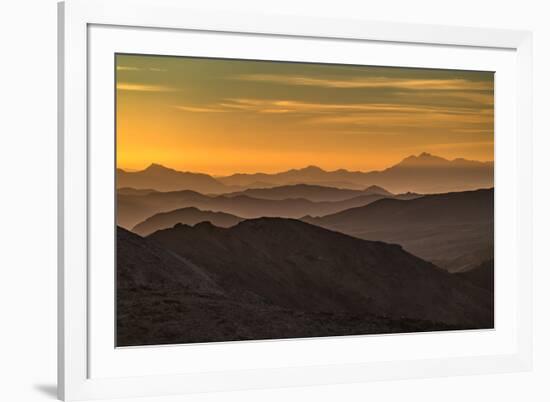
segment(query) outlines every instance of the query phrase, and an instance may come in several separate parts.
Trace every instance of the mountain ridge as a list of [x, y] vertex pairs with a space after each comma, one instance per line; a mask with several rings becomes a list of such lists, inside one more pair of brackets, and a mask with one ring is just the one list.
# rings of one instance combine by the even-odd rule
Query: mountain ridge
[[[299, 338], [348, 335], [381, 334], [472, 328], [472, 322], [492, 327], [489, 296], [482, 290], [473, 290], [472, 285], [461, 283], [455, 291], [467, 298], [465, 306], [457, 295], [452, 298], [456, 303], [451, 306], [462, 325], [456, 325], [425, 319], [415, 319], [371, 313], [356, 301], [358, 296], [346, 296], [346, 288], [357, 286], [356, 281], [338, 272], [335, 280], [319, 269], [309, 272], [315, 274], [313, 278], [282, 275], [279, 279], [296, 279], [277, 285], [277, 279], [265, 275], [265, 267], [261, 267], [260, 287], [254, 280], [254, 272], [250, 271], [244, 287], [228, 286], [223, 276], [217, 275], [218, 268], [202, 264], [165, 247], [154, 239], [144, 238], [119, 227], [117, 231], [116, 346], [132, 346], [269, 339]], [[198, 224], [192, 229], [181, 225], [172, 230], [194, 230], [200, 236], [216, 230], [211, 224]], [[289, 296], [297, 294], [328, 300], [326, 305], [304, 303], [303, 298], [283, 297], [290, 288]], [[264, 293], [263, 287], [273, 282], [274, 287], [280, 291], [284, 306], [275, 303], [277, 298]], [[198, 252], [208, 256], [217, 255], [220, 244], [213, 243], [213, 249], [205, 248]], [[302, 250], [302, 255], [291, 255], [292, 260], [303, 258], [312, 266], [312, 254]], [[323, 297], [324, 285], [340, 284], [334, 290]], [[246, 247], [250, 237], [246, 236], [236, 241]], [[443, 292], [447, 285], [455, 288], [456, 284], [443, 280]], [[237, 276], [242, 270], [233, 265], [232, 270]], [[345, 260], [339, 266], [348, 266]], [[298, 306], [309, 307], [305, 311]], [[228, 256], [223, 251], [221, 257]], [[396, 252], [398, 248], [389, 247]], [[265, 233], [274, 233], [268, 229]]]
[[375, 194], [389, 196], [395, 195], [381, 187], [374, 185], [368, 187], [363, 190], [344, 189], [318, 185], [304, 184], [295, 184], [272, 187], [247, 189], [242, 191], [223, 194], [227, 197], [232, 197], [240, 195], [245, 195], [257, 198], [275, 200], [280, 200], [294, 198], [303, 198], [314, 202], [331, 201], [341, 201], [358, 196]]
[[[404, 250], [398, 245], [360, 239], [293, 219], [275, 218], [261, 218], [243, 221], [229, 228], [220, 228], [208, 223], [201, 223], [194, 226], [180, 225], [155, 232], [147, 238], [184, 257], [217, 278], [221, 287], [253, 291], [262, 299], [282, 307], [308, 311], [353, 311], [415, 319], [419, 318], [452, 324], [491, 325], [491, 299], [488, 294]], [[239, 267], [229, 271], [226, 267]]]
[[222, 212], [208, 211], [203, 211], [195, 207], [186, 207], [153, 215], [143, 221], [132, 228], [132, 232], [136, 233], [142, 236], [146, 236], [156, 231], [172, 227], [176, 224], [181, 224], [194, 225], [203, 222], [209, 222], [214, 225], [220, 227], [229, 227], [235, 225], [245, 219], [240, 217]]
[[[356, 206], [365, 205], [376, 200], [387, 197], [386, 195], [358, 192], [356, 196], [338, 201], [314, 201], [304, 198], [287, 198], [283, 197], [261, 198], [251, 197], [245, 193], [214, 195], [206, 195], [190, 190], [169, 192], [155, 192], [147, 194], [117, 194], [117, 223], [126, 228], [131, 228], [146, 219], [158, 213], [163, 213], [178, 209], [189, 207], [195, 207], [204, 211], [222, 212], [247, 219], [265, 216], [295, 218], [299, 218], [305, 215], [320, 216], [350, 208]], [[415, 194], [400, 194], [392, 196], [398, 198], [415, 198]], [[325, 199], [327, 190], [334, 198], [334, 191], [325, 188], [321, 190], [325, 193]], [[356, 194], [348, 191], [336, 191], [337, 194]], [[272, 189], [263, 189], [268, 192]]]
[[119, 168], [116, 171], [116, 188], [129, 187], [136, 189], [153, 189], [159, 191], [171, 191], [185, 189], [207, 193], [216, 193], [231, 190], [208, 174], [200, 173], [178, 171], [159, 164], [153, 163], [143, 170], [130, 172]]
[[236, 173], [231, 175], [214, 177], [205, 173], [183, 172], [153, 163], [143, 170], [132, 172], [117, 168], [117, 187], [151, 188], [162, 191], [188, 189], [205, 193], [219, 194], [261, 187], [301, 184], [321, 185], [358, 190], [374, 185], [383, 187], [393, 193], [411, 192], [424, 193], [432, 193], [489, 187], [493, 186], [493, 162], [482, 162], [461, 158], [447, 159], [424, 152], [418, 155], [411, 155], [404, 158], [399, 162], [382, 170], [364, 171], [352, 171], [344, 169], [326, 170], [314, 165], [273, 173]]
[[414, 254], [439, 265], [450, 271], [465, 270], [487, 258], [492, 254], [493, 244], [494, 200], [494, 191], [492, 188], [472, 191], [426, 195], [411, 200], [381, 199], [367, 205], [349, 209], [318, 218], [302, 217], [304, 221], [364, 239], [384, 241], [401, 244], [405, 249]]

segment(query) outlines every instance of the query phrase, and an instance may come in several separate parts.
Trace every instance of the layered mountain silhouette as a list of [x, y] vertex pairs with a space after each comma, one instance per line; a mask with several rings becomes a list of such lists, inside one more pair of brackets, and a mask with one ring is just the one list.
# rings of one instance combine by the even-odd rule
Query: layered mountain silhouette
[[371, 195], [394, 196], [390, 192], [378, 186], [373, 185], [363, 190], [357, 190], [331, 187], [307, 184], [297, 184], [293, 185], [289, 185], [266, 188], [254, 188], [232, 193], [225, 194], [227, 197], [243, 195], [259, 199], [282, 200], [292, 198], [301, 198], [316, 202], [329, 201], [341, 201], [360, 196]]
[[221, 182], [227, 185], [238, 186], [248, 188], [275, 186], [298, 184], [306, 183], [313, 185], [321, 185], [340, 188], [357, 189], [365, 188], [357, 179], [364, 173], [360, 172], [350, 172], [344, 169], [332, 172], [328, 172], [316, 166], [309, 166], [301, 169], [293, 169], [283, 172], [273, 174], [263, 173], [246, 174], [238, 173], [225, 177], [218, 178]]
[[171, 169], [158, 164], [152, 164], [144, 170], [133, 172], [117, 169], [116, 174], [116, 182], [117, 188], [123, 188], [128, 187], [136, 189], [153, 189], [159, 191], [172, 191], [186, 189], [206, 193], [220, 193], [232, 190], [209, 175], [200, 173], [182, 172]]
[[170, 228], [178, 224], [194, 225], [203, 222], [209, 222], [218, 227], [230, 227], [235, 225], [243, 220], [243, 218], [221, 212], [203, 211], [193, 207], [187, 207], [167, 212], [155, 214], [132, 228], [132, 232], [136, 233], [142, 236], [146, 236], [156, 231], [163, 229]]
[[230, 186], [255, 187], [255, 183], [269, 184], [273, 186], [303, 183], [322, 185], [352, 189], [361, 189], [373, 185], [377, 185], [396, 193], [406, 192], [433, 193], [456, 191], [493, 187], [493, 163], [473, 161], [461, 159], [448, 160], [425, 152], [417, 156], [409, 156], [399, 163], [384, 170], [368, 172], [349, 171], [344, 169], [333, 171], [326, 171], [318, 167], [312, 166], [302, 169], [293, 169], [285, 172], [274, 174], [257, 173], [253, 174], [235, 174], [227, 177], [217, 178], [221, 182]]
[[124, 195], [146, 195], [155, 192], [157, 192], [157, 190], [149, 189], [138, 189], [130, 187], [122, 187], [117, 189], [117, 194]]
[[362, 207], [353, 208], [337, 213], [318, 218], [304, 217], [304, 221], [364, 239], [397, 243], [413, 254], [430, 261], [452, 272], [465, 271], [492, 257], [493, 250], [494, 196], [493, 188], [473, 191], [428, 195], [410, 200], [382, 199]]
[[466, 328], [489, 328], [493, 327], [492, 296], [489, 292], [410, 254], [397, 245], [362, 240], [292, 219], [262, 218], [243, 221], [229, 228], [221, 228], [205, 222], [192, 226], [178, 224], [172, 228], [158, 231], [144, 239], [119, 227], [117, 246], [117, 301], [117, 345], [199, 342], [222, 340], [256, 339], [421, 331]]
[[411, 191], [422, 193], [435, 193], [470, 190], [493, 187], [494, 183], [494, 162], [481, 162], [468, 160], [460, 158], [449, 160], [426, 153], [420, 155], [407, 157], [400, 163], [382, 171], [368, 173], [368, 179], [396, 192]]
[[493, 163], [459, 159], [449, 160], [426, 153], [410, 156], [383, 171], [357, 172], [344, 170], [327, 171], [315, 166], [272, 174], [260, 173], [213, 177], [203, 173], [181, 172], [156, 164], [136, 173], [117, 169], [117, 346], [178, 343], [428, 331], [493, 327], [493, 299], [494, 279], [493, 254], [494, 218]]
[[[278, 217], [299, 218], [306, 215], [320, 216], [367, 204], [388, 196], [370, 191], [362, 191], [356, 196], [338, 201], [314, 201], [304, 198], [288, 198], [280, 199], [256, 198], [243, 194], [235, 194], [214, 196], [201, 194], [190, 190], [173, 192], [153, 192], [143, 195], [117, 194], [117, 221], [119, 225], [129, 229], [146, 219], [158, 213], [167, 212], [177, 209], [193, 207], [206, 211], [222, 212], [244, 218], [271, 217]], [[296, 186], [285, 186], [282, 192], [278, 188], [268, 189], [262, 193], [264, 197], [268, 197], [272, 189], [275, 198], [283, 192], [304, 193], [304, 187], [309, 190], [309, 186], [298, 185]], [[326, 198], [333, 189], [336, 195], [339, 189], [322, 188], [316, 187], [318, 199], [322, 192]], [[409, 193], [390, 196], [399, 199], [411, 199], [420, 195]], [[314, 191], [307, 193], [316, 195]], [[349, 195], [357, 194], [353, 192]]]
[[420, 193], [436, 193], [493, 187], [493, 163], [473, 161], [462, 159], [449, 160], [426, 153], [415, 156], [409, 156], [397, 164], [381, 171], [364, 172], [341, 169], [333, 171], [327, 171], [315, 166], [310, 166], [300, 169], [295, 169], [273, 174], [263, 173], [245, 174], [239, 173], [224, 177], [213, 177], [206, 174], [177, 171], [154, 163], [142, 171], [131, 172], [117, 169], [117, 188], [128, 187], [139, 189], [152, 189], [164, 192], [168, 191], [189, 190], [200, 192], [204, 194], [219, 194], [252, 189], [304, 184], [355, 190], [363, 190], [370, 186], [379, 186], [393, 193], [413, 192]]

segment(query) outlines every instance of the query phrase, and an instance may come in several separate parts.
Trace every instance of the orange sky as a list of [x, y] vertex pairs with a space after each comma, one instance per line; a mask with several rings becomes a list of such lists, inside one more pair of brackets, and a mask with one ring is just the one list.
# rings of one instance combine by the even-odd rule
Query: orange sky
[[179, 170], [224, 175], [240, 172], [275, 172], [312, 165], [317, 165], [327, 170], [344, 169], [365, 171], [387, 167], [412, 154], [427, 152], [452, 159], [458, 157], [480, 160], [493, 160], [493, 73], [480, 72], [332, 65], [133, 55], [117, 55], [117, 166], [124, 169], [139, 170], [154, 162]]

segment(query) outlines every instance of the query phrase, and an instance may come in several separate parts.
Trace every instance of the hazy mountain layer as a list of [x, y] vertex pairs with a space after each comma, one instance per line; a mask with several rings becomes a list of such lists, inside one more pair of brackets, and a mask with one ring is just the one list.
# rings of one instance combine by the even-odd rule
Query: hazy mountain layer
[[425, 193], [432, 193], [469, 190], [493, 187], [493, 163], [473, 161], [462, 159], [449, 160], [422, 152], [419, 156], [409, 156], [399, 163], [384, 170], [368, 172], [354, 172], [343, 169], [332, 171], [326, 171], [318, 167], [312, 166], [302, 169], [295, 169], [275, 174], [258, 173], [254, 174], [237, 174], [217, 179], [222, 183], [232, 186], [252, 187], [254, 183], [268, 183], [272, 185], [284, 185], [300, 183], [318, 184], [329, 183], [346, 183], [345, 188], [359, 189], [374, 185], [383, 187], [394, 193], [410, 192]]
[[201, 222], [209, 222], [218, 227], [232, 227], [244, 219], [242, 218], [221, 212], [203, 211], [193, 207], [189, 207], [175, 210], [169, 212], [159, 213], [152, 216], [134, 227], [131, 231], [142, 236], [146, 236], [158, 230], [170, 228], [179, 223], [189, 225], [194, 225]]
[[[191, 191], [180, 191], [176, 192], [154, 192], [143, 195], [117, 194], [117, 223], [126, 228], [131, 228], [146, 219], [158, 213], [171, 211], [177, 209], [192, 207], [205, 211], [223, 212], [245, 218], [270, 217], [278, 217], [299, 218], [305, 215], [320, 216], [333, 213], [354, 207], [366, 205], [372, 202], [386, 197], [385, 195], [368, 193], [340, 201], [326, 201], [316, 202], [303, 198], [292, 198], [277, 200], [258, 198], [254, 198], [247, 195], [217, 196], [209, 196]], [[407, 199], [419, 196], [414, 194], [402, 194], [393, 197]]]
[[382, 199], [365, 206], [351, 209], [319, 218], [304, 217], [304, 221], [364, 239], [382, 241], [400, 244], [408, 251], [420, 257], [431, 261], [452, 272], [467, 270], [493, 257], [494, 194], [492, 189], [476, 191], [430, 195], [410, 200]]
[[393, 196], [393, 194], [382, 188], [377, 186], [372, 186], [363, 190], [358, 190], [338, 188], [307, 184], [297, 184], [295, 185], [290, 185], [265, 188], [255, 188], [237, 192], [225, 194], [225, 196], [238, 196], [243, 195], [259, 199], [282, 200], [292, 198], [301, 198], [316, 202], [331, 201], [341, 201], [364, 195], [375, 195]]
[[192, 190], [206, 194], [219, 194], [251, 189], [304, 184], [358, 190], [362, 190], [373, 185], [380, 186], [394, 193], [414, 192], [419, 193], [434, 193], [469, 190], [493, 187], [493, 163], [473, 161], [462, 159], [448, 160], [425, 153], [415, 156], [409, 156], [397, 164], [381, 171], [364, 172], [341, 169], [333, 171], [326, 171], [318, 167], [314, 166], [272, 174], [264, 173], [245, 174], [239, 173], [224, 177], [215, 178], [207, 174], [186, 172], [181, 172], [155, 164], [141, 171], [129, 172], [117, 168], [117, 188], [130, 187], [137, 189], [154, 189], [160, 191]]

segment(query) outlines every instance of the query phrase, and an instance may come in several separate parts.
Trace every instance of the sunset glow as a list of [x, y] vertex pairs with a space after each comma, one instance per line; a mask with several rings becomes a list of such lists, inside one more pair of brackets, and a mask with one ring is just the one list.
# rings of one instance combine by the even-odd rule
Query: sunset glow
[[408, 155], [429, 152], [449, 159], [462, 158], [484, 161], [493, 161], [494, 122], [493, 73], [460, 71], [275, 62], [155, 56], [116, 55], [117, 96], [117, 166], [122, 169], [140, 170], [155, 162], [179, 170], [221, 175], [236, 173], [275, 172], [312, 165], [328, 170], [343, 169], [366, 171], [385, 168], [398, 162]]

